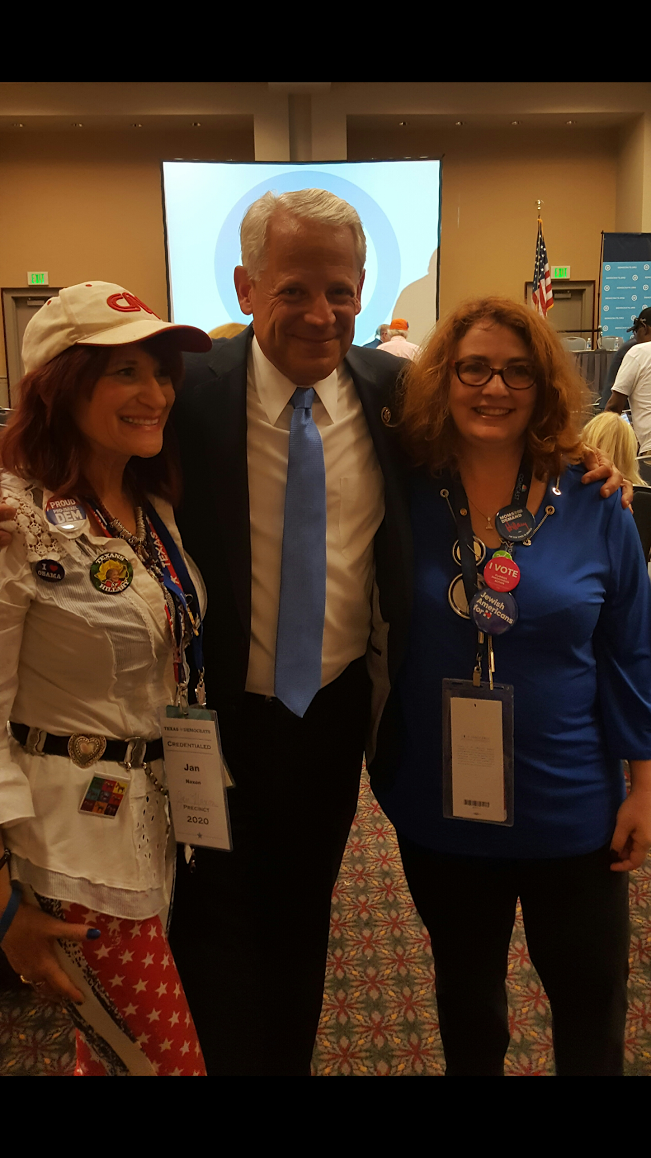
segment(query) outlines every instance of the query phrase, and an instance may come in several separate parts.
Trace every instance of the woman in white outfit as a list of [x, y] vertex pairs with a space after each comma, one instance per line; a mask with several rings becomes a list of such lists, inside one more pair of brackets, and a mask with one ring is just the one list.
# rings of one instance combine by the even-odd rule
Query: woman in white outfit
[[172, 509], [180, 482], [166, 421], [182, 376], [181, 350], [207, 350], [211, 341], [201, 330], [164, 323], [134, 295], [114, 284], [93, 282], [67, 288], [48, 301], [27, 327], [23, 351], [27, 373], [20, 386], [20, 402], [0, 443], [2, 497], [15, 508], [18, 532], [0, 556], [0, 941], [10, 965], [44, 997], [68, 1001], [77, 1027], [77, 1075], [205, 1075], [199, 1044], [166, 937], [174, 857], [158, 713], [187, 681], [186, 647], [197, 639], [206, 594], [196, 567], [184, 556]]

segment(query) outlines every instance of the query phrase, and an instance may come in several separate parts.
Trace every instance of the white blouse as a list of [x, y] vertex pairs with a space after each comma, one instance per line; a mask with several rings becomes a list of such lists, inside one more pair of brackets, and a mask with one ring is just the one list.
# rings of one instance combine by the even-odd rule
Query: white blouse
[[[51, 525], [43, 511], [51, 493], [5, 472], [0, 475], [0, 494], [16, 508], [18, 529], [10, 547], [0, 552], [0, 824], [12, 854], [11, 877], [30, 884], [37, 894], [87, 905], [88, 909], [134, 920], [157, 914], [168, 905], [175, 846], [166, 801], [140, 767], [128, 771], [118, 763], [102, 760], [85, 769], [76, 766], [67, 756], [31, 755], [9, 734], [8, 720], [64, 736], [79, 733], [124, 740], [139, 736], [149, 741], [160, 736], [158, 710], [175, 699], [171, 638], [162, 590], [126, 541], [95, 535], [88, 520], [71, 532]], [[113, 819], [79, 810], [93, 774], [130, 782], [126, 798]], [[122, 593], [105, 594], [93, 587], [89, 571], [94, 558], [111, 550], [131, 561], [134, 581]], [[37, 577], [35, 564], [42, 559], [58, 560], [66, 572], [62, 582], [47, 582]], [[170, 505], [155, 497], [153, 504], [181, 550], [181, 542]], [[207, 595], [197, 568], [184, 556], [204, 613]], [[151, 764], [151, 773], [164, 782], [163, 760]]]

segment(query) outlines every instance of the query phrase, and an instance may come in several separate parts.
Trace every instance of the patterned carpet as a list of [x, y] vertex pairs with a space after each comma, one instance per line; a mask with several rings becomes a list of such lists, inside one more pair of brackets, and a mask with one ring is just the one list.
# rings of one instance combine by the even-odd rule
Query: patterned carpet
[[[364, 775], [358, 810], [333, 898], [328, 976], [313, 1066], [315, 1076], [443, 1076], [443, 1063], [433, 991], [433, 964], [427, 935], [413, 908], [403, 875], [394, 832], [375, 800]], [[57, 1006], [35, 1002], [32, 990], [22, 988], [0, 994], [0, 1076], [70, 1075], [72, 1067], [74, 1035], [65, 1015]], [[508, 983], [511, 1019], [511, 1044], [506, 1061], [506, 1076], [553, 1076], [553, 1066], [549, 1004], [529, 959], [519, 911], [511, 942]], [[630, 889], [632, 926], [630, 991], [626, 1041], [626, 1076], [651, 1076], [651, 863], [632, 875]]]

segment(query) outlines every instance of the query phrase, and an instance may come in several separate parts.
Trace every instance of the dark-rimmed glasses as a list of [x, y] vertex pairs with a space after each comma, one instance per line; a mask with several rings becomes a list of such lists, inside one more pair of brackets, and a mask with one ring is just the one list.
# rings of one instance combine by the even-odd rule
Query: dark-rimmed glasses
[[475, 387], [483, 387], [491, 380], [494, 375], [499, 375], [506, 386], [513, 390], [523, 390], [531, 388], [535, 382], [536, 375], [533, 366], [527, 362], [514, 362], [501, 369], [490, 367], [487, 362], [473, 358], [465, 358], [454, 363], [454, 368], [458, 378], [465, 385]]

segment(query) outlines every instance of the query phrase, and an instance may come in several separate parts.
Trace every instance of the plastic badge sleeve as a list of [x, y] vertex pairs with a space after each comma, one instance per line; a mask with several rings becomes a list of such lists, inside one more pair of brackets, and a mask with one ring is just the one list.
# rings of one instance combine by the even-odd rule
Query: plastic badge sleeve
[[443, 814], [446, 818], [463, 819], [512, 827], [514, 820], [513, 686], [495, 683], [492, 691], [487, 682], [475, 687], [471, 680], [443, 679]]
[[218, 731], [216, 713], [206, 709], [190, 708], [185, 716], [177, 706], [169, 705], [160, 711], [161, 732], [164, 746], [164, 757], [172, 818], [177, 842], [198, 847], [231, 850], [232, 846], [229, 817], [225, 786], [228, 773], [222, 757]]

